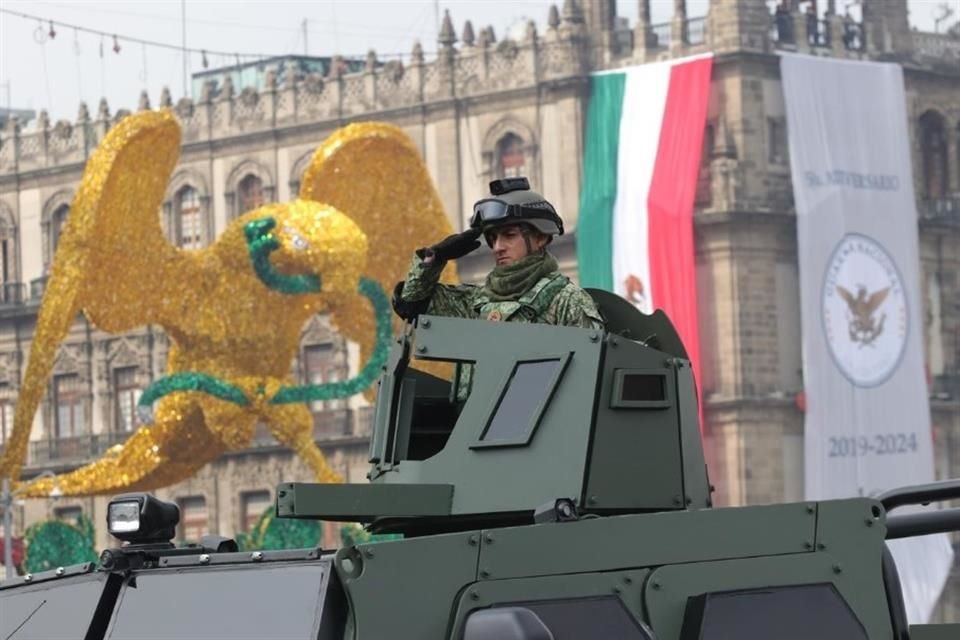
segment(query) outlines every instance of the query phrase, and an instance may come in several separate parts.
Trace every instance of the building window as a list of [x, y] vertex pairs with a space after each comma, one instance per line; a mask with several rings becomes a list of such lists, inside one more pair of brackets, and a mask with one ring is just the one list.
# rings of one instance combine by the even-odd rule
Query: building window
[[54, 211], [52, 218], [51, 239], [53, 251], [51, 253], [51, 263], [57, 246], [69, 213], [69, 205], [62, 205]]
[[[16, 280], [15, 265], [16, 255], [15, 251], [16, 247], [16, 230], [12, 221], [3, 216], [0, 220], [0, 284], [6, 284]], [[3, 302], [11, 302], [9, 293], [3, 291]]]
[[124, 367], [115, 369], [113, 373], [114, 377], [116, 430], [122, 432], [130, 432], [136, 428], [136, 408], [142, 392], [137, 380], [137, 367]]
[[197, 249], [203, 247], [203, 218], [200, 198], [197, 190], [190, 186], [185, 186], [177, 192], [175, 203], [178, 221], [179, 235], [179, 246], [185, 249]]
[[269, 491], [254, 491], [241, 494], [241, 515], [240, 530], [244, 532], [252, 531], [259, 519], [267, 508], [271, 505], [271, 497]]
[[15, 403], [8, 384], [2, 384], [0, 387], [0, 450], [5, 446], [8, 437], [12, 434]]
[[79, 523], [80, 516], [82, 515], [82, 508], [78, 506], [69, 506], [67, 507], [59, 507], [54, 509], [54, 516], [55, 520], [75, 526]]
[[[8, 237], [4, 233], [4, 237], [0, 238], [0, 284], [7, 284], [13, 280], [12, 268], [13, 256], [13, 239]], [[4, 298], [6, 301], [6, 294]]]
[[922, 196], [927, 199], [941, 198], [946, 196], [948, 167], [946, 129], [943, 117], [934, 111], [928, 111], [919, 117], [919, 138], [921, 153], [922, 185]]
[[87, 426], [84, 413], [84, 402], [85, 390], [77, 374], [68, 374], [55, 376], [54, 383], [55, 429], [55, 438], [64, 438], [80, 436], [87, 434]]
[[253, 174], [249, 174], [240, 181], [238, 188], [239, 212], [242, 216], [242, 214], [252, 211], [264, 204], [263, 184], [261, 179]]
[[496, 143], [496, 174], [497, 178], [526, 176], [524, 143], [522, 139], [513, 133], [507, 133]]
[[771, 164], [786, 165], [786, 129], [784, 121], [778, 118], [768, 118], [768, 160]]
[[960, 185], [960, 122], [958, 122], [956, 130], [956, 147], [955, 168], [957, 176], [957, 184]]
[[181, 514], [179, 539], [191, 542], [199, 542], [201, 538], [209, 533], [207, 508], [205, 498], [201, 496], [195, 496], [178, 499]]
[[[335, 366], [333, 346], [329, 344], [305, 346], [303, 353], [303, 362], [304, 380], [306, 384], [320, 384], [337, 381], [339, 377]], [[323, 411], [325, 407], [324, 401], [311, 401], [310, 410], [315, 413]]]

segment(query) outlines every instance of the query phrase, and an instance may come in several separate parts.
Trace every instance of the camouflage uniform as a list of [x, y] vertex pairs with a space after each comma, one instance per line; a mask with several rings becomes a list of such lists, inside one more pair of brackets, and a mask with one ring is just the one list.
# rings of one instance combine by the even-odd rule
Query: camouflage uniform
[[565, 276], [557, 271], [541, 278], [515, 301], [494, 301], [483, 287], [465, 284], [455, 286], [439, 284], [439, 279], [445, 263], [440, 260], [428, 265], [415, 255], [402, 290], [402, 299], [407, 302], [430, 301], [426, 313], [430, 314], [471, 319], [486, 319], [495, 321], [536, 322], [603, 330], [603, 322], [595, 304], [589, 294], [574, 284]]

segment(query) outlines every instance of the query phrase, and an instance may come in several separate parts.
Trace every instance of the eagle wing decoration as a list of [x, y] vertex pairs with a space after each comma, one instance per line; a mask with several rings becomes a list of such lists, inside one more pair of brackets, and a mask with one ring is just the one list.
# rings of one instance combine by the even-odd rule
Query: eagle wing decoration
[[170, 111], [143, 112], [124, 119], [110, 130], [89, 159], [57, 245], [38, 318], [28, 362], [16, 406], [13, 429], [0, 463], [0, 477], [16, 478], [24, 458], [34, 415], [43, 397], [59, 347], [81, 309], [95, 326], [113, 334], [151, 323], [164, 325], [176, 312], [171, 301], [152, 291], [151, 282], [171, 278], [191, 279], [193, 267], [186, 254], [166, 241], [158, 215], [171, 174], [179, 156], [180, 129]]
[[891, 287], [886, 287], [870, 295], [864, 305], [864, 312], [867, 317], [871, 316], [880, 306], [884, 301], [888, 295]]
[[845, 301], [852, 312], [856, 313], [856, 307], [857, 305], [855, 296], [848, 290], [842, 286], [838, 285], [836, 288], [838, 293]]
[[[302, 179], [299, 198], [328, 203], [349, 216], [367, 236], [370, 255], [366, 275], [377, 280], [386, 291], [391, 291], [397, 281], [404, 279], [411, 260], [410, 247], [428, 246], [454, 232], [436, 189], [418, 150], [407, 135], [398, 127], [382, 123], [356, 123], [348, 126], [331, 135], [316, 152]], [[358, 295], [333, 311], [332, 318], [341, 333], [361, 345], [361, 362], [369, 358], [375, 339], [375, 324], [365, 299]], [[450, 264], [444, 274], [444, 282], [456, 282], [455, 266]], [[394, 330], [399, 330], [403, 322], [394, 317]]]

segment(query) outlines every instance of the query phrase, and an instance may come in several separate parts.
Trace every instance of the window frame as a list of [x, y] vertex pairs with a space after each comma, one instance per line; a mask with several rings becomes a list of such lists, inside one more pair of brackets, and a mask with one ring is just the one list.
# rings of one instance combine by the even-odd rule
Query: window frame
[[[614, 370], [614, 374], [609, 407], [615, 409], [664, 409], [672, 407], [675, 394], [672, 370], [665, 368], [619, 368]], [[623, 389], [625, 377], [630, 375], [651, 376], [658, 376], [664, 380], [664, 400], [631, 400], [623, 399]]]
[[[305, 384], [323, 384], [341, 381], [345, 378], [343, 368], [338, 361], [338, 349], [336, 343], [331, 342], [313, 342], [302, 346], [300, 354], [302, 379]], [[343, 399], [331, 399], [306, 402], [311, 414], [315, 414], [342, 407]], [[312, 371], [311, 366], [313, 361], [308, 354], [322, 352], [326, 352], [326, 363], [321, 372], [320, 381], [313, 380], [311, 376]]]
[[[473, 450], [494, 448], [527, 446], [542, 422], [543, 415], [552, 400], [554, 394], [568, 366], [572, 356], [572, 352], [545, 354], [515, 360], [509, 374], [502, 381], [486, 414], [485, 424], [477, 440], [470, 444], [469, 448]], [[535, 407], [525, 428], [520, 435], [510, 438], [491, 440], [484, 439], [488, 433], [493, 422], [520, 365], [557, 360], [558, 365], [548, 382], [543, 395]]]
[[[200, 191], [190, 183], [186, 183], [179, 188], [175, 194], [173, 199], [175, 223], [175, 237], [177, 246], [183, 249], [192, 250], [203, 248], [206, 244], [205, 221], [204, 209]], [[188, 238], [186, 234], [188, 226], [186, 223], [188, 215], [192, 221], [191, 228], [193, 235]], [[185, 211], [185, 206], [188, 196], [191, 200], [192, 208]]]
[[[139, 367], [135, 365], [116, 367], [112, 369], [114, 420], [114, 432], [123, 433], [132, 433], [138, 427], [136, 412], [138, 402], [143, 390], [137, 379], [139, 372]], [[128, 429], [122, 418], [122, 399], [125, 394], [133, 398], [130, 408], [130, 419]], [[132, 382], [122, 384], [119, 377], [124, 374], [130, 374]]]
[[[917, 118], [918, 138], [918, 143], [920, 154], [920, 164], [921, 188], [920, 197], [924, 200], [936, 200], [947, 197], [950, 191], [950, 169], [948, 124], [944, 115], [935, 109], [928, 109]], [[939, 181], [939, 186], [935, 183], [934, 177]], [[933, 189], [937, 185], [940, 189]]]
[[70, 205], [66, 203], [62, 203], [55, 207], [51, 213], [50, 220], [50, 244], [51, 248], [48, 266], [52, 266], [53, 260], [58, 247], [59, 241], [70, 212]]
[[265, 506], [269, 506], [273, 500], [270, 490], [265, 489], [243, 491], [240, 494], [240, 527], [237, 531], [246, 532], [251, 532], [263, 514], [264, 509], [261, 509], [255, 516], [251, 516], [248, 506], [253, 503], [255, 497], [266, 495]]
[[83, 508], [78, 505], [67, 505], [65, 506], [55, 507], [53, 511], [54, 515], [54, 520], [68, 524], [72, 526], [77, 526], [81, 517], [83, 516]]
[[[529, 156], [527, 144], [522, 137], [513, 131], [507, 131], [498, 138], [494, 145], [494, 173], [496, 178], [529, 176], [528, 164]], [[503, 159], [512, 155], [519, 155], [522, 159], [522, 163], [507, 167]]]
[[[266, 190], [264, 181], [262, 177], [253, 172], [247, 172], [237, 183], [236, 191], [237, 197], [237, 215], [239, 216], [255, 210], [266, 203]], [[258, 192], [255, 194], [251, 192], [251, 187], [255, 185]]]
[[14, 391], [8, 383], [2, 383], [0, 386], [0, 451], [4, 448], [8, 438], [12, 433], [14, 416], [16, 405], [16, 395]]
[[[191, 542], [198, 543], [203, 536], [210, 535], [210, 510], [205, 496], [196, 494], [180, 497], [175, 501], [182, 515], [177, 527], [177, 539], [186, 542]], [[201, 503], [203, 508], [204, 518], [203, 532], [195, 538], [188, 537], [187, 532], [195, 527], [195, 523], [189, 523], [187, 505], [192, 501], [197, 501]]]
[[[53, 416], [54, 438], [58, 440], [85, 436], [90, 433], [86, 412], [86, 394], [83, 381], [78, 373], [62, 373], [54, 376], [53, 385]], [[60, 417], [62, 400], [71, 401], [69, 405], [71, 409], [70, 431], [65, 433]], [[75, 382], [75, 387], [61, 390], [61, 384], [67, 381]], [[82, 430], [76, 429], [78, 413], [81, 419]]]

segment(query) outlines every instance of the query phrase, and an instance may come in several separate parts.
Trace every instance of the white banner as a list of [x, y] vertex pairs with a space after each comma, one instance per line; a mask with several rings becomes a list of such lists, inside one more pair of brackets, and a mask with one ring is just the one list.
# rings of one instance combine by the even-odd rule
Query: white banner
[[[873, 495], [893, 488], [934, 481], [932, 438], [923, 356], [917, 220], [914, 196], [902, 70], [896, 65], [784, 54], [780, 63], [785, 97], [793, 187], [797, 214], [805, 397], [805, 485], [808, 500]], [[900, 572], [910, 622], [927, 622], [952, 565], [952, 551], [945, 535], [890, 542]]]

